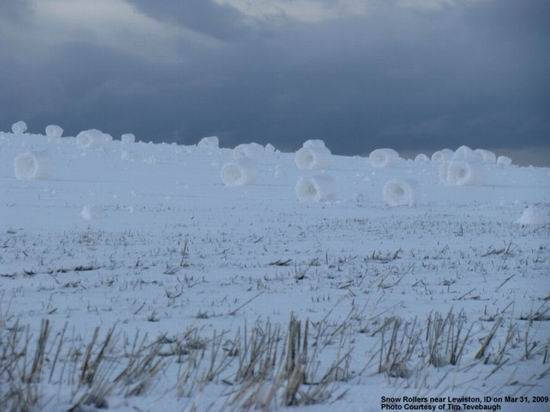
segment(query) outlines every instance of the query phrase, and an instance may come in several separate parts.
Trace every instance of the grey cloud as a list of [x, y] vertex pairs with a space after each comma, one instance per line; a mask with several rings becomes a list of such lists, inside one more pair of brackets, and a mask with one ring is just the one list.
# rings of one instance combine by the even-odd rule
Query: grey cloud
[[196, 31], [216, 37], [220, 40], [227, 41], [233, 40], [242, 36], [249, 32], [249, 27], [244, 21], [243, 17], [237, 10], [232, 7], [221, 5], [208, 0], [166, 0], [159, 2], [153, 2], [149, 0], [131, 0], [131, 2], [137, 6], [144, 12], [156, 18], [167, 21], [183, 25]]

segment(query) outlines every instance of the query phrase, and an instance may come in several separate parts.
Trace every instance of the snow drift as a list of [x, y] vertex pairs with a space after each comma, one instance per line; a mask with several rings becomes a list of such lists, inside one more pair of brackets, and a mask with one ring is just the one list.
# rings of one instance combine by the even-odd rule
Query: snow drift
[[399, 179], [393, 179], [385, 183], [383, 190], [383, 199], [386, 204], [391, 207], [402, 206], [413, 206], [415, 202], [415, 192], [414, 188], [416, 185], [412, 182]]
[[330, 167], [332, 160], [332, 155], [329, 149], [323, 146], [306, 147], [304, 146], [296, 152], [295, 157], [295, 164], [299, 169], [303, 170], [326, 169]]
[[236, 162], [226, 164], [222, 167], [221, 174], [221, 179], [226, 186], [239, 186], [253, 184], [256, 179], [256, 168], [254, 162], [248, 159], [242, 159]]
[[21, 180], [48, 179], [53, 173], [53, 167], [50, 159], [45, 152], [25, 152], [16, 156], [14, 160], [14, 172], [16, 179]]
[[295, 187], [295, 192], [299, 201], [301, 202], [312, 201], [318, 202], [328, 200], [333, 200], [336, 198], [335, 185], [334, 179], [330, 176], [326, 175], [319, 175], [311, 177], [300, 177]]
[[58, 138], [62, 137], [64, 129], [57, 125], [48, 125], [45, 129], [46, 136], [50, 138]]
[[27, 124], [23, 121], [19, 121], [15, 123], [14, 123], [11, 128], [12, 132], [17, 135], [25, 133], [27, 130]]
[[399, 154], [395, 150], [388, 148], [382, 148], [380, 149], [376, 149], [372, 151], [369, 155], [368, 159], [371, 166], [377, 168], [384, 168], [392, 165], [399, 161]]

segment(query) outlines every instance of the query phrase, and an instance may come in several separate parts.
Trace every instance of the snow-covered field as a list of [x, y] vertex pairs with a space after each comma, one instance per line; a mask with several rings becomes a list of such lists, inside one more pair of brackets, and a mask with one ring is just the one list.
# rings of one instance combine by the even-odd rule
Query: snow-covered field
[[[390, 150], [367, 158], [334, 156], [318, 142], [308, 142], [295, 163], [295, 155], [253, 145], [219, 150], [213, 138], [194, 146], [132, 142], [132, 137], [114, 141], [96, 132], [73, 137], [59, 137], [59, 130], [51, 127], [48, 135], [0, 133], [0, 358], [0, 402], [27, 402], [42, 411], [107, 407], [113, 410], [231, 410], [245, 408], [369, 411], [381, 409], [380, 397], [425, 396], [548, 396], [550, 392], [549, 328], [550, 314], [550, 169], [508, 165], [508, 161], [465, 149], [415, 161], [396, 158]], [[529, 410], [544, 409], [549, 403], [530, 403]], [[513, 403], [501, 403], [505, 411], [515, 408]]]

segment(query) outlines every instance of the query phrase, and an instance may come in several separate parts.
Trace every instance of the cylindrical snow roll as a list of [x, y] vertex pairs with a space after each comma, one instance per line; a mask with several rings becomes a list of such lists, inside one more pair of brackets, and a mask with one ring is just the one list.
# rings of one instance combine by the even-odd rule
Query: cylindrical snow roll
[[113, 140], [111, 136], [99, 130], [95, 129], [88, 129], [90, 130], [81, 131], [76, 137], [77, 145], [84, 149], [87, 149], [103, 147]]
[[473, 185], [482, 183], [482, 178], [481, 171], [478, 165], [471, 163], [463, 161], [454, 160], [447, 163], [446, 178], [446, 183], [452, 185], [458, 186], [467, 185]]
[[325, 147], [321, 147], [309, 148], [303, 147], [297, 151], [295, 155], [295, 163], [298, 168], [303, 170], [326, 169], [330, 167], [332, 158], [332, 155], [329, 149]]
[[91, 221], [92, 220], [98, 220], [103, 218], [105, 214], [104, 208], [100, 206], [94, 205], [85, 205], [82, 209], [80, 213], [81, 218], [85, 220]]
[[271, 144], [269, 143], [267, 144], [266, 144], [264, 148], [266, 153], [271, 154], [275, 153], [276, 151], [275, 147]]
[[94, 135], [95, 135], [91, 130], [87, 130], [85, 131], [81, 131], [76, 137], [76, 142], [79, 147], [87, 149], [93, 147], [94, 145]]
[[515, 223], [523, 225], [542, 225], [550, 223], [550, 208], [539, 205], [531, 205], [526, 208], [522, 213], [520, 217]]
[[507, 167], [512, 165], [512, 159], [506, 156], [498, 156], [496, 163], [498, 167]]
[[453, 159], [458, 160], [466, 160], [469, 156], [469, 154], [473, 151], [470, 147], [466, 145], [463, 145], [459, 147], [454, 151]]
[[219, 147], [219, 138], [216, 136], [209, 136], [207, 137], [203, 137], [199, 142], [197, 145], [198, 148], [207, 149], [218, 149]]
[[253, 142], [254, 143], [242, 144], [235, 147], [232, 152], [232, 155], [235, 160], [247, 159], [258, 160], [262, 158], [265, 154], [265, 150], [264, 146]]
[[11, 129], [14, 134], [24, 134], [27, 130], [27, 124], [23, 121], [17, 121], [16, 123], [12, 124]]
[[319, 175], [311, 177], [300, 177], [295, 187], [295, 192], [297, 197], [300, 202], [312, 201], [317, 202], [329, 200], [333, 200], [336, 198], [335, 183], [333, 177], [326, 175]]
[[16, 179], [21, 180], [47, 179], [53, 175], [53, 165], [48, 155], [44, 152], [25, 152], [16, 156], [14, 160], [14, 172]]
[[391, 207], [402, 206], [413, 206], [415, 203], [415, 192], [414, 187], [416, 186], [413, 182], [400, 179], [393, 179], [385, 183], [383, 190], [383, 199], [386, 204]]
[[374, 149], [369, 155], [369, 164], [373, 167], [378, 168], [382, 168], [390, 166], [395, 163], [399, 161], [399, 154], [395, 150], [388, 148], [383, 148], [379, 149]]
[[121, 142], [124, 144], [130, 144], [135, 143], [136, 139], [134, 134], [130, 133], [126, 133], [121, 135]]
[[423, 162], [428, 162], [430, 160], [428, 156], [425, 154], [421, 153], [417, 155], [414, 160], [416, 162], [422, 163]]
[[254, 162], [248, 159], [242, 159], [236, 162], [226, 164], [222, 167], [221, 174], [222, 182], [227, 186], [239, 186], [253, 184], [256, 179], [256, 168]]
[[485, 149], [475, 149], [474, 152], [481, 156], [483, 162], [495, 164], [497, 159], [495, 153]]
[[62, 137], [63, 133], [63, 130], [60, 126], [56, 125], [48, 125], [45, 129], [46, 136], [52, 138], [58, 138]]
[[325, 142], [323, 140], [319, 139], [310, 139], [306, 141], [305, 141], [302, 146], [304, 148], [326, 148]]
[[449, 160], [450, 160], [454, 153], [451, 149], [446, 148], [441, 150], [440, 150], [433, 153], [431, 157], [431, 160], [435, 162], [445, 162]]
[[458, 148], [454, 153], [451, 160], [462, 161], [472, 163], [478, 163], [483, 162], [483, 158], [480, 153], [473, 150], [469, 147], [464, 145]]

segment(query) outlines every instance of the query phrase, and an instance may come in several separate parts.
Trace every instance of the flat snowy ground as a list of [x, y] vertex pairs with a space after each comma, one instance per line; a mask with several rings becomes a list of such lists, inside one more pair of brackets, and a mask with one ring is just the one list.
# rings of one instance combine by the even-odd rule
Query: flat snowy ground
[[[5, 348], [18, 330], [21, 348], [29, 332], [28, 366], [31, 370], [42, 320], [49, 320], [44, 356], [37, 361], [40, 371], [29, 378], [37, 395], [36, 408], [55, 411], [77, 405], [82, 410], [101, 406], [116, 410], [218, 410], [260, 407], [326, 410], [379, 410], [381, 396], [527, 396], [550, 395], [549, 346], [550, 255], [549, 224], [525, 225], [514, 223], [529, 204], [547, 208], [550, 203], [550, 168], [485, 166], [485, 184], [474, 186], [450, 186], [439, 183], [438, 163], [403, 161], [393, 167], [374, 169], [364, 157], [336, 157], [326, 172], [336, 180], [337, 200], [317, 203], [298, 203], [294, 190], [297, 178], [320, 173], [297, 170], [293, 154], [267, 153], [257, 162], [258, 176], [255, 185], [225, 187], [220, 179], [220, 169], [233, 158], [231, 150], [157, 144], [109, 142], [101, 148], [81, 149], [73, 138], [49, 139], [45, 136], [0, 134], [0, 345]], [[55, 171], [48, 180], [15, 180], [13, 160], [21, 152], [47, 150]], [[381, 196], [385, 181], [398, 177], [416, 180], [417, 199], [414, 207], [386, 207]], [[135, 359], [140, 359], [139, 372], [116, 378]], [[6, 396], [9, 378], [0, 369], [0, 396]], [[113, 336], [101, 355], [101, 347], [113, 326]], [[89, 206], [89, 220], [81, 217], [83, 206]], [[550, 405], [530, 403], [529, 411]], [[502, 404], [505, 410], [513, 409], [513, 403]]]

